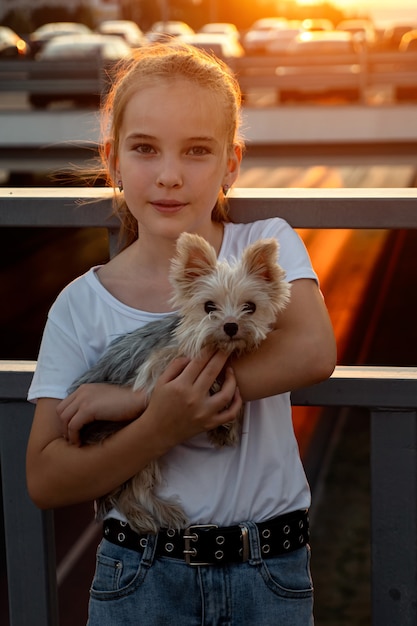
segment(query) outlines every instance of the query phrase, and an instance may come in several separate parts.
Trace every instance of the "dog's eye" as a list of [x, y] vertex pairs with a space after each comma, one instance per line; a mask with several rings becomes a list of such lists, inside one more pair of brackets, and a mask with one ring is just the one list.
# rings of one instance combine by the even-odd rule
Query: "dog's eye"
[[252, 314], [256, 311], [256, 304], [252, 302], [248, 302], [244, 304], [242, 308], [243, 312], [247, 313]]
[[217, 310], [216, 304], [212, 301], [207, 301], [204, 306], [205, 312], [208, 313], [208, 314]]

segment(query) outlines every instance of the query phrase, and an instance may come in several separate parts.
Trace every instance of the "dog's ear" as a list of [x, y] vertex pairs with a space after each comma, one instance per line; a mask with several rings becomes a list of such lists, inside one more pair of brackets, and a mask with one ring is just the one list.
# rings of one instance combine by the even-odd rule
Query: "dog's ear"
[[276, 280], [281, 276], [282, 271], [277, 262], [279, 247], [278, 243], [274, 238], [260, 240], [248, 246], [244, 251], [242, 259], [246, 269], [249, 274], [255, 274], [264, 280], [268, 282]]
[[172, 270], [171, 274], [175, 281], [192, 280], [212, 272], [218, 262], [214, 248], [203, 238], [198, 235], [187, 233], [182, 233], [177, 242], [177, 252], [172, 262]]
[[285, 308], [288, 303], [290, 298], [291, 284], [285, 280], [285, 273], [282, 267], [278, 263], [279, 244], [274, 238], [260, 240], [249, 246], [245, 249], [242, 259], [244, 268], [248, 275], [252, 275], [264, 281], [263, 292], [269, 298], [270, 305], [274, 307], [277, 313]]

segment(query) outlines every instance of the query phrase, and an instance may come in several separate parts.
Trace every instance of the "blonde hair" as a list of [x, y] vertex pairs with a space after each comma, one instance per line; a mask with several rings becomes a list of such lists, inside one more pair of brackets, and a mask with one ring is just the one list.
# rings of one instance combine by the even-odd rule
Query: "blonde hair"
[[[236, 144], [244, 145], [239, 137], [241, 106], [241, 94], [238, 82], [227, 65], [215, 57], [195, 47], [174, 40], [168, 43], [148, 45], [135, 50], [133, 57], [119, 66], [111, 88], [102, 106], [102, 126], [103, 142], [100, 153], [104, 176], [108, 185], [115, 187], [114, 173], [119, 143], [119, 136], [126, 107], [132, 96], [140, 89], [163, 79], [185, 78], [211, 91], [223, 106], [225, 127], [225, 141], [228, 150], [232, 150]], [[121, 234], [125, 247], [138, 237], [137, 223], [131, 214], [122, 195], [115, 191], [114, 200], [114, 212], [121, 220]], [[211, 216], [214, 221], [228, 221], [227, 202], [223, 193], [219, 192], [219, 196]], [[112, 147], [110, 168], [106, 146], [110, 143]]]

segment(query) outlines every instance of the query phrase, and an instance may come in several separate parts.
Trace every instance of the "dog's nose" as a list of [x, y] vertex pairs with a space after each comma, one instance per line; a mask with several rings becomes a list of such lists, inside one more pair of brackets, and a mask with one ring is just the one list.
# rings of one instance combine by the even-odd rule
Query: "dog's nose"
[[229, 322], [224, 324], [224, 330], [227, 335], [232, 338], [233, 337], [237, 334], [238, 330], [238, 324], [233, 322]]

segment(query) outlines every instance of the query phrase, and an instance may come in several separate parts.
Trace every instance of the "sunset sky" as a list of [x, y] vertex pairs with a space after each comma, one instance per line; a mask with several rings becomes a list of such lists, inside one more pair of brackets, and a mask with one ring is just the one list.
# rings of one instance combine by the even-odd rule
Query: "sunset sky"
[[362, 10], [371, 13], [376, 21], [386, 21], [403, 22], [409, 20], [417, 25], [417, 0], [333, 0], [333, 4], [342, 8], [347, 11], [351, 8], [357, 10]]
[[[331, 4], [339, 7], [348, 13], [350, 9], [357, 11], [371, 14], [375, 21], [381, 23], [392, 22], [399, 23], [410, 22], [417, 27], [417, 0], [331, 0]], [[300, 5], [317, 4], [316, 0], [296, 0]]]

